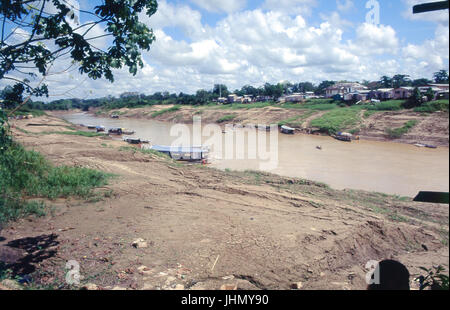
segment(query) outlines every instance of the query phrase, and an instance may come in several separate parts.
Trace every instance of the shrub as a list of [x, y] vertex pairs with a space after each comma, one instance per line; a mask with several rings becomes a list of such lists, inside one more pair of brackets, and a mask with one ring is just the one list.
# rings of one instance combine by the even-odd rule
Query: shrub
[[226, 115], [222, 117], [217, 120], [218, 123], [222, 123], [225, 122], [230, 121], [236, 118], [236, 115]]
[[4, 152], [0, 158], [0, 223], [9, 221], [30, 214], [42, 215], [44, 206], [42, 202], [28, 200], [32, 198], [50, 199], [73, 196], [84, 198], [90, 197], [93, 193], [93, 188], [96, 187], [106, 185], [109, 175], [102, 172], [85, 168], [71, 167], [55, 167], [48, 162], [40, 153], [33, 151], [27, 151], [23, 147], [16, 143], [12, 143], [10, 147]]
[[317, 119], [311, 120], [311, 126], [320, 128], [321, 131], [330, 134], [334, 134], [342, 130], [353, 127], [359, 123], [360, 119], [359, 117], [360, 111], [359, 109], [345, 108], [339, 108], [341, 109], [336, 109], [328, 113]]
[[401, 137], [405, 134], [407, 133], [414, 127], [418, 124], [418, 121], [416, 120], [410, 120], [402, 127], [393, 129], [391, 128], [386, 129], [386, 133], [389, 138], [393, 139], [397, 139]]

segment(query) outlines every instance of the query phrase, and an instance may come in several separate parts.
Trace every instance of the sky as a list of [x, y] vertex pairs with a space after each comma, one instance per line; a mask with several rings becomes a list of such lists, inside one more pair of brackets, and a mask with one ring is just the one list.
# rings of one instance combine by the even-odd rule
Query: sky
[[[156, 39], [149, 52], [143, 52], [144, 66], [136, 76], [131, 76], [126, 69], [115, 71], [114, 85], [105, 80], [92, 81], [74, 71], [49, 77], [50, 100], [76, 97], [84, 99], [119, 95], [124, 92], [135, 92], [150, 94], [159, 91], [194, 93], [199, 89], [211, 90], [214, 84], [226, 84], [230, 90], [239, 89], [245, 85], [260, 86], [267, 82], [274, 83], [289, 81], [294, 83], [309, 81], [317, 84], [324, 80], [374, 81], [385, 75], [408, 74], [413, 78], [432, 78], [434, 72], [449, 68], [449, 23], [448, 10], [412, 15], [412, 6], [428, 0], [238, 0], [158, 0], [158, 12], [153, 17], [141, 16], [141, 21], [153, 29]], [[80, 0], [79, 4], [82, 9], [91, 9], [97, 1]], [[104, 49], [109, 42], [99, 39], [95, 44]], [[103, 29], [98, 27], [93, 34], [102, 33]], [[80, 16], [81, 22], [86, 22], [84, 16]]]

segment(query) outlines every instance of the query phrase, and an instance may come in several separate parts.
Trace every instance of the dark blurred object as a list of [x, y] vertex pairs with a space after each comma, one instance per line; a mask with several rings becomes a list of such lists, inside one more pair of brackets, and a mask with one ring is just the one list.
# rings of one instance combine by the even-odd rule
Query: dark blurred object
[[449, 9], [449, 1], [440, 1], [438, 2], [426, 3], [418, 5], [415, 5], [413, 8], [413, 14], [423, 13], [433, 11], [440, 10]]
[[423, 192], [419, 192], [419, 193], [414, 199], [415, 202], [440, 203], [441, 204], [449, 204], [449, 193], [441, 192], [431, 192], [421, 191]]
[[372, 284], [368, 286], [368, 290], [410, 290], [410, 281], [409, 283], [410, 274], [408, 270], [404, 265], [397, 261], [391, 260], [384, 260], [379, 263], [376, 268], [375, 272], [379, 273], [380, 284]]

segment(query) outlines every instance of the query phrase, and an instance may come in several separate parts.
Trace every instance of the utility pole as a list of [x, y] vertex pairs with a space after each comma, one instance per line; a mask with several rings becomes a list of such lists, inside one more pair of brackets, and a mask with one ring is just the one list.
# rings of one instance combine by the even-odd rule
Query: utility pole
[[[434, 203], [449, 204], [449, 192], [429, 192], [421, 191], [414, 199], [414, 201], [421, 202]], [[450, 0], [443, 1], [428, 3], [421, 4], [413, 6], [413, 14], [416, 14], [428, 12], [449, 9], [449, 4]]]
[[449, 1], [447, 0], [448, 1], [443, 1], [427, 3], [416, 5], [413, 8], [413, 14], [416, 14], [428, 12], [440, 10], [449, 9]]

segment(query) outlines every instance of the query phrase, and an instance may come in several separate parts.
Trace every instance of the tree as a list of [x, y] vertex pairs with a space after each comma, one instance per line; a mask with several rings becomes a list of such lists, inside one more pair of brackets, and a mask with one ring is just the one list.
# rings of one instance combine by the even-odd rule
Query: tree
[[217, 98], [222, 97], [226, 97], [230, 94], [229, 93], [227, 86], [222, 84], [215, 84], [212, 92], [215, 96]]
[[409, 77], [409, 75], [401, 74], [396, 74], [392, 79], [392, 83], [394, 88], [397, 88], [405, 86], [411, 85], [411, 81]]
[[22, 84], [15, 84], [13, 87], [9, 86], [7, 86], [2, 90], [0, 94], [0, 98], [3, 100], [3, 104], [6, 109], [11, 109], [15, 107], [17, 103], [18, 102], [22, 102], [23, 98], [22, 93], [23, 95], [24, 87]]
[[[18, 0], [2, 0], [0, 11], [2, 23], [0, 47], [0, 79], [8, 80], [23, 86], [23, 91], [19, 95], [28, 94], [27, 100], [32, 96], [48, 95], [48, 89], [44, 82], [47, 75], [57, 59], [68, 56], [73, 62], [70, 66], [77, 65], [80, 74], [85, 74], [92, 79], [105, 78], [110, 81], [114, 81], [112, 69], [128, 67], [130, 73], [136, 75], [138, 67], [143, 67], [140, 50], [149, 50], [151, 44], [155, 38], [152, 30], [139, 21], [139, 14], [144, 12], [151, 17], [157, 10], [157, 0], [104, 0], [98, 5], [87, 10], [78, 9], [70, 0], [40, 0], [36, 1]], [[93, 41], [100, 38], [110, 38], [107, 48], [100, 48], [94, 45]], [[92, 30], [96, 27], [104, 27], [104, 34], [92, 36]], [[86, 19], [85, 23], [80, 23], [82, 18]], [[33, 84], [30, 79], [34, 80]]]
[[418, 87], [415, 87], [412, 95], [403, 105], [404, 107], [408, 109], [420, 106], [422, 103], [422, 95]]
[[412, 81], [412, 85], [413, 87], [420, 86], [425, 86], [431, 83], [432, 83], [432, 81], [428, 79], [424, 78], [419, 78], [421, 79], [416, 79]]
[[379, 83], [381, 83], [384, 88], [392, 88], [393, 86], [393, 81], [390, 77], [386, 76], [382, 76], [384, 77], [381, 77]]
[[334, 81], [329, 81], [325, 80], [327, 81], [322, 81], [317, 88], [318, 89], [314, 92], [318, 95], [322, 95], [325, 94], [326, 88], [327, 88], [337, 83]]
[[433, 77], [435, 82], [435, 83], [440, 84], [448, 84], [449, 82], [449, 76], [447, 71], [445, 70], [441, 70], [438, 72], [434, 73]]

